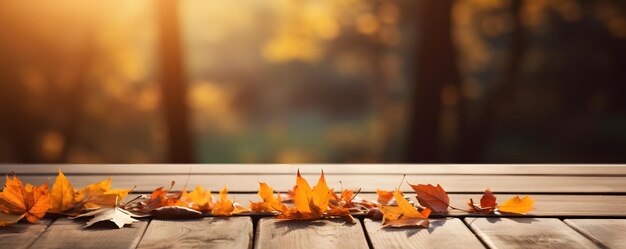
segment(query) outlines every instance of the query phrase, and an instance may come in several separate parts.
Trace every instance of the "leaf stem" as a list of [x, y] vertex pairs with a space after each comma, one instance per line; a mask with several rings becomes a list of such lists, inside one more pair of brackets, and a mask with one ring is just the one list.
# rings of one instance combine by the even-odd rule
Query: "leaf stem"
[[404, 174], [401, 181], [400, 182], [397, 188], [398, 191], [401, 187], [401, 186], [405, 179], [406, 175], [407, 174]]

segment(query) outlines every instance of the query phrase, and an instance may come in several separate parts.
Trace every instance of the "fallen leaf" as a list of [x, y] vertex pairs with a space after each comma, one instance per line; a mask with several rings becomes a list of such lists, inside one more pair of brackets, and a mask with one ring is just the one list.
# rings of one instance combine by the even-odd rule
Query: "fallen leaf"
[[476, 205], [470, 197], [470, 202], [467, 204], [472, 208], [468, 211], [476, 212], [485, 213], [491, 213], [495, 210], [497, 205], [496, 201], [496, 197], [493, 194], [490, 189], [486, 189], [483, 195], [480, 200], [480, 206]]
[[194, 219], [203, 217], [202, 212], [195, 210], [191, 208], [178, 206], [163, 206], [165, 207], [160, 207], [151, 211], [150, 213], [153, 218], [166, 219]]
[[51, 189], [50, 194], [50, 207], [48, 212], [53, 213], [62, 213], [70, 210], [75, 208], [78, 203], [76, 193], [73, 187], [69, 181], [62, 172], [60, 169], [59, 172]]
[[353, 190], [348, 189], [344, 189], [339, 195], [331, 192], [331, 198], [329, 204], [330, 210], [339, 208], [346, 209], [352, 214], [360, 214], [369, 213], [373, 209], [377, 208], [377, 204], [366, 200], [360, 199], [356, 196], [360, 193], [360, 188], [355, 195]]
[[98, 208], [107, 206], [111, 207], [115, 205], [117, 200], [122, 200], [129, 194], [127, 193], [131, 190], [121, 189], [110, 190], [111, 180], [112, 180], [110, 176], [109, 178], [100, 182], [94, 183], [87, 186], [77, 191], [77, 197], [83, 204], [84, 208], [89, 209]]
[[237, 205], [228, 199], [227, 189], [225, 186], [220, 192], [220, 200], [215, 203], [213, 208], [211, 214], [217, 216], [231, 216], [231, 215], [249, 211], [248, 209], [242, 207]]
[[496, 201], [496, 197], [494, 196], [492, 191], [490, 189], [486, 189], [480, 201], [481, 207], [486, 208], [495, 208], [497, 205]]
[[341, 201], [345, 202], [345, 206], [349, 206], [348, 207], [352, 205], [352, 201], [354, 198], [354, 193], [352, 190], [346, 189], [341, 192], [340, 196]]
[[120, 200], [126, 197], [129, 191], [129, 190], [110, 190], [111, 177], [103, 181], [91, 184], [81, 189], [76, 191], [70, 182], [60, 169], [59, 172], [52, 187], [50, 195], [50, 213], [68, 213], [77, 214], [86, 209], [94, 209], [106, 206], [113, 207], [118, 199]]
[[448, 211], [449, 203], [449, 196], [438, 183], [436, 187], [430, 184], [426, 185], [421, 184], [415, 185], [408, 184], [413, 188], [417, 194], [418, 201], [421, 205], [430, 209], [434, 212], [442, 213], [446, 213]]
[[29, 184], [24, 185], [15, 174], [11, 180], [7, 175], [3, 191], [0, 194], [0, 212], [14, 216], [8, 216], [1, 223], [9, 224], [17, 218], [15, 215], [20, 216], [25, 216], [29, 222], [33, 223], [42, 218], [50, 206], [50, 195], [48, 187], [48, 182], [39, 186], [33, 186]]
[[347, 208], [351, 208], [355, 206], [355, 203], [352, 202], [354, 195], [353, 191], [348, 189], [344, 189], [338, 196], [336, 193], [332, 192], [330, 193], [329, 206], [331, 208], [336, 207]]
[[131, 213], [118, 207], [103, 207], [71, 218], [73, 219], [83, 217], [87, 217], [94, 216], [86, 223], [85, 227], [89, 227], [97, 223], [102, 222], [110, 222], [114, 224], [119, 228], [121, 228], [127, 224], [131, 224], [139, 221], [131, 217]]
[[190, 207], [189, 203], [181, 200], [182, 192], [171, 193], [163, 187], [159, 187], [152, 192], [149, 199], [142, 202], [143, 206], [144, 206], [145, 212], [149, 212], [158, 208], [166, 206], [177, 206]]
[[0, 212], [0, 226], [6, 226], [17, 223], [20, 220], [26, 215], [24, 214], [12, 214], [8, 213]]
[[396, 190], [393, 195], [398, 205], [396, 206], [390, 206], [380, 205], [379, 208], [383, 215], [383, 227], [400, 227], [415, 226], [419, 227], [428, 228], [429, 224], [428, 218], [431, 212], [431, 210], [427, 208], [420, 212], [403, 197], [402, 193], [398, 190]]
[[287, 210], [278, 215], [277, 218], [282, 219], [304, 220], [317, 219], [324, 217], [341, 217], [349, 221], [354, 221], [353, 217], [345, 217], [347, 216], [351, 216], [349, 210], [338, 206], [329, 209], [330, 204], [330, 200], [334, 194], [332, 189], [329, 188], [325, 180], [323, 171], [316, 185], [312, 189], [306, 180], [302, 176], [298, 170], [296, 181], [296, 185], [293, 192], [294, 207]]
[[262, 200], [261, 202], [254, 202], [250, 204], [250, 209], [255, 212], [282, 212], [288, 210], [288, 209], [282, 202], [280, 197], [280, 193], [277, 193], [277, 197], [274, 198], [273, 190], [268, 184], [264, 183], [259, 183], [260, 185], [258, 193]]
[[356, 223], [356, 219], [352, 216], [350, 210], [346, 208], [342, 207], [331, 207], [330, 209], [326, 211], [323, 217], [332, 218], [341, 218], [350, 223], [354, 224]]
[[210, 189], [205, 191], [201, 185], [198, 185], [193, 191], [188, 193], [183, 189], [181, 199], [182, 201], [190, 204], [192, 209], [201, 212], [210, 212], [212, 207], [213, 202], [211, 193]]
[[[313, 187], [312, 192], [312, 199], [310, 199], [309, 204], [310, 209], [315, 213], [323, 214], [329, 207], [329, 203], [333, 190], [329, 188], [325, 180], [323, 170], [321, 176], [317, 184]], [[300, 178], [303, 180], [305, 178]]]
[[393, 197], [393, 192], [389, 191], [386, 191], [377, 189], [376, 191], [378, 196], [377, 202], [382, 205], [387, 205], [392, 201]]
[[[298, 170], [296, 181], [296, 185], [293, 191], [293, 198], [294, 206], [295, 207], [281, 213], [277, 218], [286, 219], [294, 219], [299, 220], [316, 219], [320, 218], [325, 210], [323, 210], [319, 207], [315, 206], [313, 199], [313, 190], [305, 179], [303, 178]], [[323, 172], [317, 183], [324, 186], [327, 186], [325, 182]], [[318, 187], [315, 189], [319, 192], [323, 187]], [[319, 193], [317, 196], [320, 197]]]
[[521, 214], [524, 214], [534, 209], [533, 208], [534, 200], [527, 196], [523, 198], [518, 197], [520, 196], [516, 196], [497, 206], [498, 211], [501, 212]]

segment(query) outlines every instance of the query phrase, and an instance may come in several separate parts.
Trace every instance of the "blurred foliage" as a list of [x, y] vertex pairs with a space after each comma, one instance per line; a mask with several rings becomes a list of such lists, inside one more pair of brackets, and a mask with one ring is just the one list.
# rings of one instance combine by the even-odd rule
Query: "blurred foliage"
[[[182, 37], [189, 88], [188, 101], [193, 121], [192, 131], [198, 162], [290, 163], [319, 162], [401, 162], [404, 156], [415, 59], [413, 55], [417, 35], [428, 36], [415, 29], [414, 2], [407, 0], [329, 0], [217, 1], [183, 0], [181, 4]], [[0, 162], [164, 162], [167, 148], [156, 64], [156, 21], [152, 1], [64, 1], [4, 2], [0, 11], [0, 60], [3, 68], [1, 102], [5, 118], [0, 126]], [[481, 157], [485, 161], [525, 162], [577, 161], [581, 162], [625, 159], [621, 150], [626, 144], [626, 117], [622, 93], [624, 78], [626, 26], [625, 3], [621, 1], [543, 0], [524, 0], [521, 9], [521, 21], [528, 38], [514, 92], [496, 107], [497, 125], [487, 151]], [[468, 121], [473, 123], [502, 73], [515, 22], [511, 8], [512, 0], [456, 0], [452, 9], [454, 39], [462, 82], [444, 87], [442, 92], [441, 139], [445, 148], [444, 161], [453, 161], [458, 137], [459, 104], [469, 105]], [[19, 153], [20, 147], [33, 153]]]
[[401, 159], [401, 149], [409, 87], [404, 71], [410, 58], [404, 52], [412, 49], [409, 19], [401, 17], [399, 4], [393, 1], [369, 2], [345, 0], [311, 1], [274, 1], [264, 2], [246, 1], [208, 2], [191, 0], [183, 2], [182, 16], [185, 30], [184, 36], [191, 88], [190, 103], [195, 121], [194, 132], [197, 137], [197, 153], [204, 162], [370, 162]]

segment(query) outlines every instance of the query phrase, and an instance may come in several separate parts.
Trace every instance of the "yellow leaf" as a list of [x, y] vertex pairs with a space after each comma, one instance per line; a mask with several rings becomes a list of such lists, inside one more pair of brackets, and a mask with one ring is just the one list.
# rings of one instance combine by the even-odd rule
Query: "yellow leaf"
[[393, 195], [398, 205], [396, 206], [387, 206], [379, 205], [379, 209], [383, 214], [383, 226], [386, 227], [390, 226], [394, 227], [415, 226], [428, 227], [429, 223], [427, 219], [431, 212], [431, 210], [427, 208], [421, 212], [420, 212], [412, 205], [407, 201], [399, 190], [396, 190]]
[[527, 213], [533, 209], [534, 200], [527, 196], [523, 198], [518, 197], [520, 196], [515, 196], [497, 207], [500, 212], [514, 213], [521, 214]]
[[415, 218], [423, 218], [422, 214], [417, 211], [417, 209], [406, 200], [403, 195], [398, 189], [394, 193], [394, 197], [398, 205], [401, 209], [404, 215], [404, 217]]
[[78, 201], [77, 201], [74, 188], [69, 181], [62, 172], [60, 169], [58, 175], [56, 178], [53, 186], [50, 192], [50, 208], [47, 212], [56, 213], [62, 213], [66, 211], [70, 210], [76, 207]]
[[118, 202], [124, 199], [128, 194], [129, 190], [110, 190], [111, 178], [110, 176], [109, 178], [100, 182], [94, 183], [87, 186], [77, 191], [77, 199], [84, 203], [84, 208], [97, 208], [105, 206], [114, 206], [117, 200]]

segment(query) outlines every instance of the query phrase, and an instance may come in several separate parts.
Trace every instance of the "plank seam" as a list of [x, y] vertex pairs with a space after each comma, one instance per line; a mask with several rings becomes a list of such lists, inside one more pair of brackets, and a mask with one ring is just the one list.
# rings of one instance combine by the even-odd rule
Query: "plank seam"
[[57, 219], [53, 219], [49, 224], [47, 224], [46, 228], [40, 233], [39, 234], [37, 238], [31, 241], [31, 242], [26, 248], [30, 249], [31, 248], [32, 248], [36, 241], [38, 241], [45, 232], [52, 226], [52, 224], [58, 220], [58, 217]]
[[482, 238], [485, 237], [481, 232], [476, 230], [472, 228], [471, 224], [467, 222], [467, 218], [464, 218], [461, 220], [463, 223], [474, 235], [483, 245], [483, 246], [487, 248], [491, 248], [486, 240], [484, 240], [488, 238]]
[[145, 227], [140, 236], [138, 243], [136, 244], [135, 249], [138, 248], [142, 241], [144, 237], [144, 236], [152, 222], [152, 219], [148, 219], [148, 223]]
[[369, 233], [366, 227], [365, 223], [365, 219], [369, 219], [367, 218], [359, 218], [359, 219], [361, 222], [362, 230], [365, 236], [368, 246], [370, 249], [374, 249], [373, 243], [369, 235]]
[[571, 228], [586, 238], [592, 241], [602, 248], [605, 249], [611, 248], [600, 241], [596, 239], [592, 236], [591, 235], [586, 233], [580, 228], [573, 223], [570, 223], [569, 220], [565, 219], [563, 219], [562, 222], [563, 222]]

